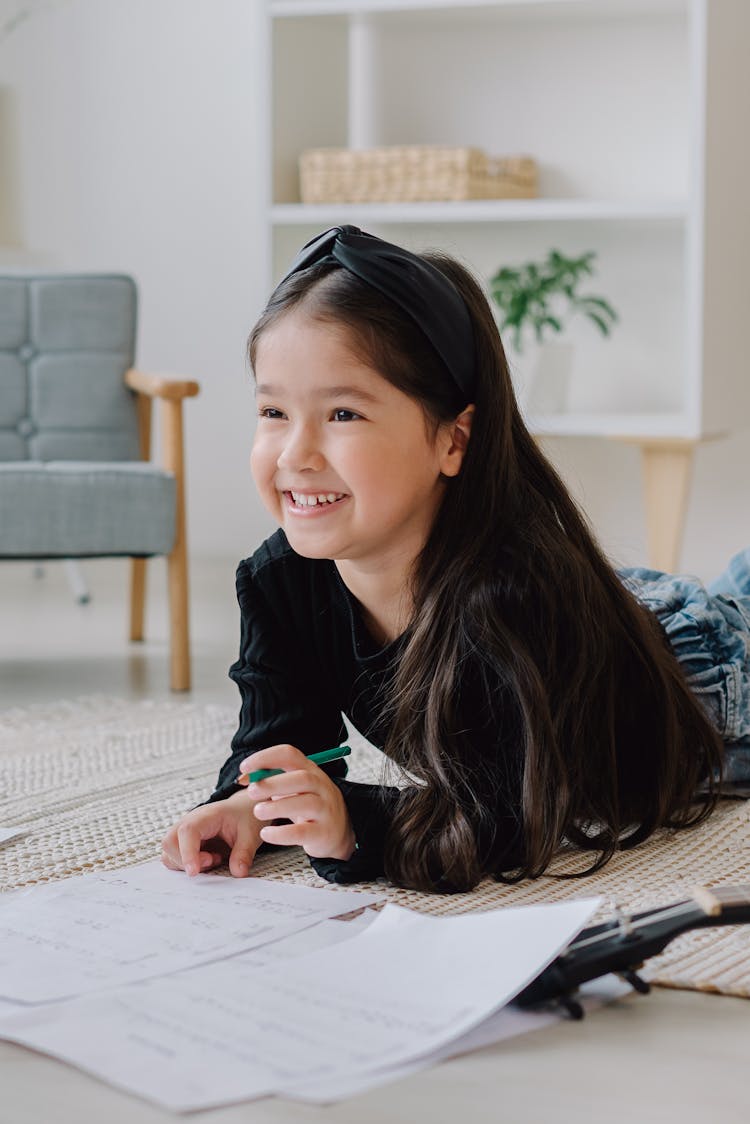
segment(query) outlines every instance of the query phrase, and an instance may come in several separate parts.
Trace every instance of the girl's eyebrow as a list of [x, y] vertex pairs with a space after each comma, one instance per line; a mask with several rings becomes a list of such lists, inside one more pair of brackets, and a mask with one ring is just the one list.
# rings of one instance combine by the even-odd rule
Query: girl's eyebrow
[[[344, 385], [335, 385], [320, 388], [314, 392], [316, 397], [322, 399], [342, 398], [370, 403], [378, 403], [378, 397], [359, 387]], [[256, 385], [256, 394], [273, 397], [283, 393], [282, 389], [271, 384], [263, 384]]]
[[364, 402], [371, 403], [375, 403], [379, 400], [376, 396], [360, 387], [345, 385], [337, 385], [323, 388], [317, 392], [317, 396], [323, 399], [332, 398], [340, 398], [357, 399]]

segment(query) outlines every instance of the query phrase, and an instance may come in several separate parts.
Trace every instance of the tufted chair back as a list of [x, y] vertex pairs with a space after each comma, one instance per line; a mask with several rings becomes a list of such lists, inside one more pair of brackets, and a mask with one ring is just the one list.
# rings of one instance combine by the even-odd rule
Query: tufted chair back
[[112, 461], [137, 460], [140, 455], [134, 394], [124, 385], [123, 374], [133, 364], [136, 321], [136, 292], [133, 280], [124, 276], [68, 276], [0, 278], [0, 461]]

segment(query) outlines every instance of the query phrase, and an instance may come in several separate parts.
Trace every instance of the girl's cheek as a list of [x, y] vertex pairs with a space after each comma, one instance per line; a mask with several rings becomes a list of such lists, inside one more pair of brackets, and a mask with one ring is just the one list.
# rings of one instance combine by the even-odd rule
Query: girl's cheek
[[273, 471], [273, 461], [268, 448], [264, 447], [265, 443], [256, 440], [251, 451], [250, 458], [250, 466], [251, 474], [257, 487], [261, 488], [269, 477], [269, 473]]
[[275, 470], [275, 462], [264, 455], [263, 450], [254, 448], [251, 453], [250, 460], [250, 466], [251, 474], [255, 488], [264, 506], [272, 515], [276, 516], [279, 497], [274, 485]]

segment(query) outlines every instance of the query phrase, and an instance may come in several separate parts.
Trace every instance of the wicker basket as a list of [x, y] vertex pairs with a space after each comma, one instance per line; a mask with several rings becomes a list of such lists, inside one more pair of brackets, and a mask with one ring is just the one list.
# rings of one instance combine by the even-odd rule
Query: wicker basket
[[398, 202], [514, 198], [531, 198], [537, 195], [537, 164], [528, 156], [517, 156], [493, 159], [477, 148], [438, 146], [396, 146], [362, 150], [323, 148], [307, 150], [299, 157], [301, 200], [306, 203], [356, 202]]

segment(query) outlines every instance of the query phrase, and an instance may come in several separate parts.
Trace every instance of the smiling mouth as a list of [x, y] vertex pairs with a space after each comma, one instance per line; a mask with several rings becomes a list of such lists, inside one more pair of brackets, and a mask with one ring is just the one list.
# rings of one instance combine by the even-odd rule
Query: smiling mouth
[[329, 507], [338, 503], [342, 500], [347, 498], [346, 494], [330, 492], [313, 494], [295, 492], [297, 491], [284, 491], [284, 495], [292, 507], [298, 510]]

